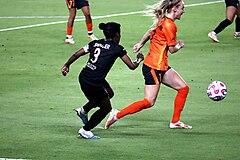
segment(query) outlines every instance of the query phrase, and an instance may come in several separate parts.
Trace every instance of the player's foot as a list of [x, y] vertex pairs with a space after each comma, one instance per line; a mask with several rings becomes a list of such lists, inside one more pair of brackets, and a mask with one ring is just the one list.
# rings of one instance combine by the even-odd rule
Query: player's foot
[[175, 123], [170, 123], [169, 127], [172, 129], [180, 128], [183, 129], [192, 129], [192, 126], [184, 124], [183, 122], [179, 121]]
[[74, 110], [79, 118], [82, 120], [83, 124], [86, 124], [88, 122], [88, 118], [87, 114], [85, 114], [83, 113], [83, 109], [81, 108], [76, 108], [78, 109], [74, 109]]
[[112, 111], [111, 111], [109, 116], [105, 124], [105, 129], [107, 129], [114, 123], [118, 120], [116, 117], [116, 116], [119, 111], [116, 109], [112, 109]]
[[84, 138], [89, 139], [100, 139], [100, 137], [94, 135], [91, 131], [87, 131], [82, 128], [81, 128], [78, 133], [78, 134]]
[[93, 41], [94, 40], [98, 40], [98, 38], [93, 34], [87, 36]]
[[219, 40], [217, 38], [217, 34], [213, 31], [212, 31], [208, 33], [208, 37], [210, 37], [211, 38], [213, 42], [219, 42]]
[[234, 38], [240, 38], [240, 32], [234, 32]]
[[67, 36], [65, 40], [65, 43], [70, 44], [75, 44], [75, 40], [74, 42], [73, 37], [69, 37]]

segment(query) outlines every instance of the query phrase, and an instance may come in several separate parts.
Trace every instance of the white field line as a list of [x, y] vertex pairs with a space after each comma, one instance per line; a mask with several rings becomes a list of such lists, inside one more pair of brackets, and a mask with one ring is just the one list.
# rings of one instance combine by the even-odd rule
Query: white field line
[[[45, 26], [49, 25], [58, 24], [67, 23], [67, 21], [56, 21], [58, 22], [53, 22], [38, 24], [30, 25], [26, 26], [22, 26], [10, 28], [0, 29], [0, 32], [15, 30], [29, 28], [37, 27], [41, 26]], [[92, 19], [100, 19], [112, 17], [121, 16], [137, 14], [147, 12], [145, 11], [137, 11], [135, 12], [130, 12], [115, 14], [108, 15], [102, 16], [92, 16]], [[66, 18], [66, 16], [12, 16], [2, 17], [0, 15], [0, 19], [7, 18], [13, 18], [18, 19], [23, 18], [27, 19], [28, 18], [43, 18], [45, 17], [46, 19], [49, 18]], [[193, 4], [185, 5], [185, 7], [192, 7], [206, 5], [218, 3], [224, 2], [224, 0], [219, 0], [215, 1], [207, 2]], [[81, 19], [77, 19], [74, 21], [82, 21], [86, 20], [82, 17]]]
[[0, 158], [0, 160], [28, 160], [26, 159], [17, 159], [5, 158]]
[[[70, 16], [0, 16], [0, 19], [65, 19], [69, 17]], [[76, 16], [76, 18], [85, 18], [82, 16]]]

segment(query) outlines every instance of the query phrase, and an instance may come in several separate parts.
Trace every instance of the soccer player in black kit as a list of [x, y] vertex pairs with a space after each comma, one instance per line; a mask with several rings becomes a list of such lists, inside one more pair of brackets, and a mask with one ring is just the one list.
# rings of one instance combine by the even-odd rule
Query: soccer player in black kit
[[208, 37], [212, 39], [213, 42], [219, 42], [218, 37], [217, 39], [217, 34], [218, 34], [224, 30], [227, 27], [232, 24], [233, 20], [234, 22], [234, 17], [236, 17], [235, 20], [235, 27], [234, 38], [239, 38], [240, 36], [240, 9], [239, 0], [225, 0], [226, 8], [226, 18], [218, 24], [218, 26], [212, 31], [208, 33]]
[[[89, 58], [87, 63], [80, 73], [79, 77], [79, 81], [81, 89], [85, 95], [89, 102], [81, 108], [75, 110], [78, 116], [82, 119], [84, 125], [78, 132], [81, 137], [88, 139], [99, 139], [100, 137], [94, 135], [91, 130], [99, 124], [107, 115], [111, 111], [112, 107], [109, 99], [113, 96], [113, 91], [108, 83], [105, 79], [107, 75], [114, 63], [117, 58], [121, 58], [124, 63], [132, 70], [136, 69], [141, 61], [145, 58], [141, 53], [137, 53], [137, 59], [134, 61], [131, 60], [126, 51], [119, 43], [121, 37], [120, 30], [120, 24], [113, 22], [109, 22], [107, 23], [99, 23], [99, 29], [103, 30], [105, 38], [104, 39], [96, 40], [91, 42], [87, 45], [75, 52], [64, 65], [61, 70], [62, 74], [66, 76], [70, 69], [70, 65], [80, 57], [89, 53]], [[88, 121], [87, 113], [92, 109], [96, 107], [100, 108], [93, 114]]]

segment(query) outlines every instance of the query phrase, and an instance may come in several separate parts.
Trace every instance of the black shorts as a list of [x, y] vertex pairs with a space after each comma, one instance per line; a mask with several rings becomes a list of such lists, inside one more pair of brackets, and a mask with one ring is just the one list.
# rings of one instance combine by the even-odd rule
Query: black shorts
[[88, 0], [66, 0], [67, 7], [70, 9], [70, 8], [74, 8], [81, 9], [82, 7], [89, 6], [89, 4]]
[[226, 7], [230, 6], [234, 6], [234, 7], [238, 8], [239, 2], [238, 0], [225, 0]]
[[145, 85], [151, 85], [160, 84], [162, 82], [162, 78], [167, 71], [168, 70], [172, 67], [168, 66], [168, 69], [165, 71], [157, 70], [150, 67], [144, 64], [143, 63], [142, 71], [145, 81]]
[[96, 85], [90, 84], [85, 80], [83, 78], [79, 77], [79, 80], [80, 86], [84, 94], [88, 100], [93, 102], [98, 103], [109, 96], [107, 92], [106, 88], [109, 88], [110, 87], [109, 83], [105, 80], [102, 85]]

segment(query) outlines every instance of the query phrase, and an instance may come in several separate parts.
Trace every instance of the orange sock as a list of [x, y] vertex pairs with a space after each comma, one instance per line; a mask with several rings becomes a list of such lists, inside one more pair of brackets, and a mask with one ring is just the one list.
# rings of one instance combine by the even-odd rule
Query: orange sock
[[175, 123], [179, 121], [180, 119], [180, 115], [182, 110], [183, 110], [186, 100], [189, 90], [189, 88], [187, 85], [186, 87], [179, 89], [174, 102], [174, 111], [172, 119], [172, 123]]
[[119, 119], [129, 114], [133, 114], [142, 110], [143, 109], [150, 108], [151, 106], [150, 102], [145, 98], [144, 100], [139, 101], [135, 102], [121, 110], [116, 116], [117, 119]]
[[86, 26], [89, 33], [92, 33], [92, 29], [93, 27], [92, 23], [87, 23]]
[[72, 33], [73, 27], [67, 27], [67, 35], [72, 35]]

